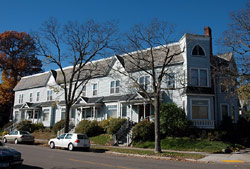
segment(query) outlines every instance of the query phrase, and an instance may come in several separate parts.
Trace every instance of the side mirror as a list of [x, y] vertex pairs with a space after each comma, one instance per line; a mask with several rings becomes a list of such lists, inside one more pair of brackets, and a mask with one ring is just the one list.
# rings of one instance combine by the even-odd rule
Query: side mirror
[[57, 137], [58, 140], [61, 140], [59, 139], [61, 138]]

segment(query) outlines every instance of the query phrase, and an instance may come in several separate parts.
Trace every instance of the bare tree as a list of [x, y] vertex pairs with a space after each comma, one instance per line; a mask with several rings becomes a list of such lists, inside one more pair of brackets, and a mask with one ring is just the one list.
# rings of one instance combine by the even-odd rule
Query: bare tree
[[[133, 72], [128, 71], [122, 71], [122, 69], [115, 69], [120, 73], [128, 77], [133, 83], [133, 87], [140, 90], [146, 97], [150, 103], [154, 106], [155, 118], [155, 152], [157, 153], [161, 152], [160, 137], [160, 124], [159, 115], [160, 99], [161, 91], [163, 90], [162, 85], [165, 76], [171, 76], [168, 69], [171, 64], [183, 51], [179, 45], [168, 45], [170, 39], [174, 32], [174, 26], [166, 24], [166, 22], [155, 19], [147, 25], [135, 25], [131, 30], [131, 31], [123, 36], [125, 39], [120, 42], [124, 42], [124, 44], [119, 44], [119, 50], [118, 52], [124, 54], [120, 57], [126, 58], [126, 63], [133, 67]], [[142, 85], [138, 79], [139, 73], [149, 76], [151, 80], [151, 86], [149, 90], [146, 86], [147, 84]], [[146, 79], [143, 80], [146, 81]]]
[[[69, 22], [62, 27], [55, 18], [51, 18], [43, 24], [40, 32], [37, 37], [38, 48], [40, 49], [40, 54], [46, 57], [48, 62], [55, 64], [60, 68], [59, 75], [62, 77], [60, 82], [60, 87], [63, 91], [66, 108], [65, 131], [67, 133], [69, 129], [69, 118], [70, 110], [72, 106], [77, 100], [80, 96], [81, 92], [88, 81], [97, 68], [91, 61], [106, 56], [105, 52], [110, 48], [110, 45], [113, 41], [113, 37], [117, 30], [117, 26], [113, 22], [109, 22], [101, 24], [98, 24], [91, 20], [83, 24], [78, 23], [74, 22]], [[66, 62], [73, 66], [69, 69], [63, 69]]]
[[230, 72], [230, 74], [234, 76], [240, 80], [240, 86], [238, 89], [238, 93], [242, 100], [250, 101], [250, 94], [249, 96], [250, 90], [250, 37], [250, 2], [248, 2], [245, 7], [245, 8], [238, 11], [235, 11], [231, 13], [231, 23], [228, 30], [224, 32], [224, 40], [223, 42], [226, 47], [229, 47], [230, 50], [235, 53], [237, 61], [238, 68], [239, 68], [237, 72]]

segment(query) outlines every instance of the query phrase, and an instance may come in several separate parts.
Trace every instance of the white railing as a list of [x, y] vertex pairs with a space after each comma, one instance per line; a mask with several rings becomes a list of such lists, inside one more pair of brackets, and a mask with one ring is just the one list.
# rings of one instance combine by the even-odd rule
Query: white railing
[[215, 121], [213, 120], [190, 120], [192, 121], [194, 126], [198, 128], [210, 129], [214, 129], [215, 127]]

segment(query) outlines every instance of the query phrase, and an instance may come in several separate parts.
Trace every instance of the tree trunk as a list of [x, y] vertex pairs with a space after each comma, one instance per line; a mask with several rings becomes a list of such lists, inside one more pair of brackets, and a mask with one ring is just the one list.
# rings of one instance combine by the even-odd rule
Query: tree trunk
[[69, 132], [69, 121], [70, 107], [72, 106], [66, 105], [66, 113], [65, 111], [66, 115], [65, 122], [65, 127], [64, 132], [67, 133]]
[[154, 97], [154, 101], [155, 117], [155, 148], [154, 152], [157, 153], [161, 153], [160, 135], [160, 121], [159, 117], [160, 117], [159, 115], [160, 111], [159, 106], [160, 108], [159, 94], [158, 94]]

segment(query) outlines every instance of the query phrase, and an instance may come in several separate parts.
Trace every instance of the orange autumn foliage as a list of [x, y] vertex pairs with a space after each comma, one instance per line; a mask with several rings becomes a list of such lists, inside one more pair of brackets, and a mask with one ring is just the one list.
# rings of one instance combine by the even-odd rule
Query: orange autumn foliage
[[42, 62], [36, 56], [36, 49], [35, 42], [32, 37], [28, 34], [24, 32], [8, 31], [0, 34], [0, 70], [2, 71], [1, 78], [2, 82], [0, 85], [0, 104], [12, 104], [14, 99], [14, 94], [13, 89], [18, 82], [21, 78], [21, 77], [37, 73], [42, 72]]

